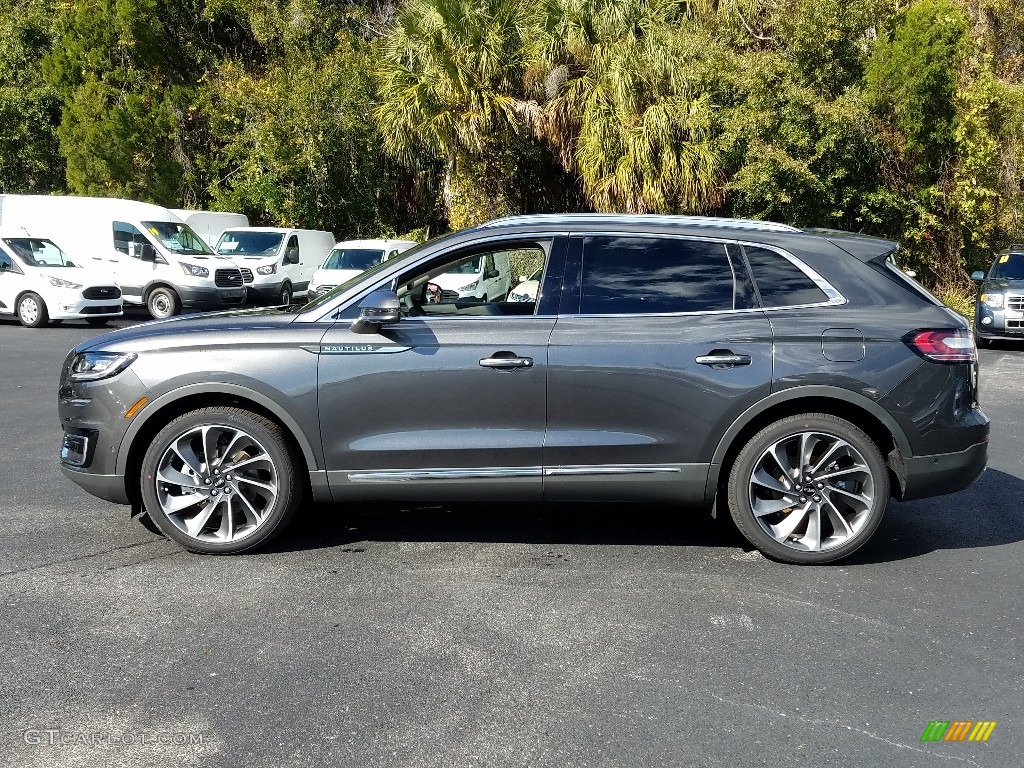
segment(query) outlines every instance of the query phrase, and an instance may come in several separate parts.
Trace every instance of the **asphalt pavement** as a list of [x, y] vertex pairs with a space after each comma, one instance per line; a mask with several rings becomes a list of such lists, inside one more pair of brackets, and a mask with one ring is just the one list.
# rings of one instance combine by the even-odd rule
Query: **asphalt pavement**
[[[982, 402], [993, 422], [989, 471], [972, 488], [952, 496], [891, 506], [874, 540], [847, 562], [828, 567], [795, 567], [770, 562], [749, 548], [728, 525], [685, 510], [643, 505], [510, 505], [309, 507], [267, 551], [236, 557], [191, 556], [130, 518], [126, 509], [89, 496], [59, 474], [56, 391], [60, 365], [70, 347], [98, 331], [75, 323], [34, 331], [0, 320], [0, 765], [16, 767], [171, 766], [673, 766], [1017, 766], [1024, 762], [1024, 651], [1021, 601], [1024, 552], [1024, 345], [982, 351]], [[987, 742], [920, 741], [930, 721], [997, 721]]]

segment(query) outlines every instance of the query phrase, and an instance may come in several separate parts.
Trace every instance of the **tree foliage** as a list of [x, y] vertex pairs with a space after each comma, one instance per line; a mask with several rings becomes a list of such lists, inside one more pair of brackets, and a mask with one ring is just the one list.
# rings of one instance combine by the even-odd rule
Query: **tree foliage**
[[701, 213], [771, 218], [803, 226], [832, 226], [899, 239], [920, 273], [943, 290], [963, 285], [966, 273], [1009, 239], [1020, 238], [1024, 147], [1024, 6], [1017, 0], [361, 0], [0, 0], [0, 190], [118, 195], [170, 204], [241, 210], [254, 221], [328, 228], [343, 236], [468, 226], [507, 213], [573, 210]]

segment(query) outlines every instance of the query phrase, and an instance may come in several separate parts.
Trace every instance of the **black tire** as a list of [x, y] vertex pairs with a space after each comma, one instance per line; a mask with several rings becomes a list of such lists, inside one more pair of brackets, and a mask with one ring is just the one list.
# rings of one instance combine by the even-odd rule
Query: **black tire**
[[31, 328], [39, 328], [47, 325], [49, 321], [48, 311], [44, 300], [37, 294], [33, 292], [27, 292], [18, 298], [17, 315], [19, 320], [23, 326]]
[[283, 306], [290, 306], [293, 300], [293, 291], [290, 283], [286, 282], [282, 287], [279, 293], [277, 304]]
[[[889, 474], [881, 453], [877, 446], [863, 431], [847, 420], [829, 414], [812, 413], [792, 416], [775, 422], [754, 435], [739, 452], [730, 471], [727, 491], [730, 514], [741, 534], [762, 553], [779, 561], [797, 564], [825, 564], [847, 557], [867, 542], [879, 527], [889, 500]], [[854, 492], [869, 500], [851, 527], [852, 533], [837, 532], [847, 537], [831, 545], [819, 540], [820, 549], [813, 551], [795, 539], [795, 533], [806, 533], [816, 500], [825, 498], [824, 504], [830, 504], [834, 494], [841, 506], [846, 497], [835, 481], [824, 480], [825, 489], [820, 491], [816, 476], [814, 484], [799, 477], [776, 482], [796, 484], [789, 496], [797, 497], [799, 484], [806, 481], [805, 494], [776, 515], [800, 520], [797, 508], [810, 500], [808, 518], [803, 530], [798, 526], [782, 543], [767, 531], [754, 513], [751, 500], [754, 489], [772, 496], [762, 484], [754, 482], [753, 473], [770, 448], [783, 441], [798, 440], [805, 432], [846, 442], [865, 461], [866, 471], [841, 475], [841, 483], [855, 482]], [[819, 531], [837, 531], [824, 507], [819, 506]], [[774, 494], [765, 504], [785, 503], [787, 494]], [[825, 464], [817, 474], [828, 475], [833, 465]], [[759, 519], [770, 526], [775, 515], [764, 515]], [[843, 466], [860, 466], [856, 460]], [[783, 442], [782, 451], [793, 443]]]
[[98, 327], [106, 326], [109, 322], [109, 318], [103, 317], [95, 317], [93, 318], [86, 318], [87, 324], [91, 326]]
[[[207, 554], [235, 554], [252, 550], [268, 542], [286, 527], [302, 504], [305, 483], [301, 475], [304, 465], [279, 425], [264, 417], [241, 408], [209, 407], [187, 413], [173, 420], [157, 434], [148, 448], [143, 459], [140, 479], [143, 502], [150, 518], [160, 531], [189, 551]], [[263, 519], [247, 534], [226, 543], [207, 540], [215, 534], [203, 527], [197, 532], [208, 539], [191, 536], [182, 527], [187, 520], [172, 521], [161, 505], [156, 478], [165, 455], [170, 455], [171, 445], [192, 431], [207, 426], [240, 431], [252, 437], [264, 450], [276, 473], [277, 494], [273, 502], [263, 509]], [[207, 527], [220, 520], [220, 529], [224, 530], [224, 514], [214, 506]], [[235, 509], [229, 504], [227, 508], [237, 522], [243, 520], [243, 509], [237, 505]], [[207, 508], [201, 499], [198, 506], [190, 506], [198, 514]], [[197, 485], [199, 491], [194, 495], [202, 497], [212, 491]], [[205, 472], [212, 477], [211, 469], [204, 462]], [[222, 501], [227, 501], [231, 491], [227, 491]], [[235, 495], [242, 493], [236, 486]], [[166, 491], [167, 483], [161, 483]]]
[[149, 313], [154, 319], [165, 319], [181, 313], [181, 302], [176, 292], [171, 288], [160, 286], [151, 290], [147, 297], [146, 302]]

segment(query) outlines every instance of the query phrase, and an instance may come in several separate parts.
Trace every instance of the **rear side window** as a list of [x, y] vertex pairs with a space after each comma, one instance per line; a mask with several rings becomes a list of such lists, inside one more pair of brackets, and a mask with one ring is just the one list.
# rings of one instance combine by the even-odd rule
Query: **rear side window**
[[594, 236], [584, 239], [580, 313], [585, 314], [636, 314], [722, 311], [735, 309], [735, 289], [732, 269], [724, 244], [674, 238]]
[[4, 250], [0, 249], [0, 269], [7, 270], [13, 270], [13, 262], [11, 258]]
[[769, 308], [823, 303], [829, 300], [827, 295], [798, 267], [779, 253], [769, 249], [753, 246], [744, 246], [744, 251], [764, 307]]

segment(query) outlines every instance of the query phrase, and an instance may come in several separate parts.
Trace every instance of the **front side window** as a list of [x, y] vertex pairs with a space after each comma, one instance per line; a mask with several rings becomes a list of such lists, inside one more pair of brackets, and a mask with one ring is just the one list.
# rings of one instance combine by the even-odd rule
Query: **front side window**
[[150, 234], [162, 244], [164, 248], [173, 253], [187, 255], [212, 255], [213, 252], [199, 236], [185, 224], [170, 222], [142, 222], [144, 226]]
[[284, 237], [283, 233], [263, 232], [232, 231], [223, 233], [218, 242], [216, 248], [217, 254], [251, 257], [262, 257], [275, 255], [279, 250]]
[[5, 238], [4, 242], [27, 266], [40, 267], [74, 267], [75, 265], [61, 249], [49, 240], [37, 238]]
[[824, 303], [829, 300], [828, 296], [795, 264], [778, 252], [766, 248], [744, 245], [744, 251], [764, 307], [772, 308]]
[[724, 311], [736, 308], [733, 272], [724, 244], [679, 238], [626, 236], [591, 236], [584, 239], [580, 314], [644, 314]]
[[2, 249], [0, 249], [0, 270], [6, 271], [9, 270], [13, 270], [13, 263], [11, 257]]
[[361, 272], [373, 266], [382, 260], [383, 251], [378, 249], [346, 248], [336, 248], [330, 253], [323, 266], [326, 270], [357, 270]]
[[1018, 280], [1024, 280], [1024, 253], [1011, 253], [998, 256], [992, 266], [989, 274], [989, 278]]
[[131, 224], [122, 222], [113, 222], [113, 236], [114, 248], [121, 253], [138, 258], [141, 252], [142, 245], [146, 244], [147, 240], [140, 230]]
[[289, 238], [285, 256], [286, 263], [299, 263], [299, 245], [297, 236], [293, 235]]

